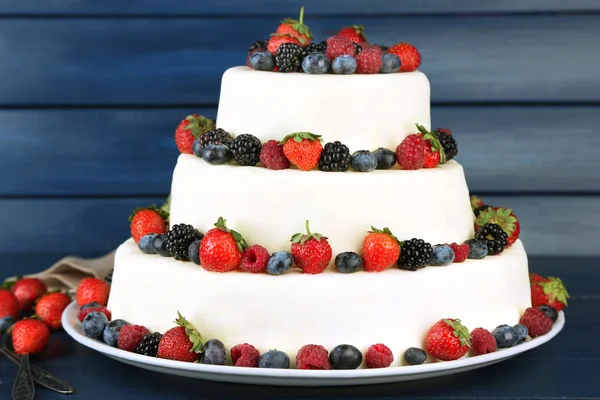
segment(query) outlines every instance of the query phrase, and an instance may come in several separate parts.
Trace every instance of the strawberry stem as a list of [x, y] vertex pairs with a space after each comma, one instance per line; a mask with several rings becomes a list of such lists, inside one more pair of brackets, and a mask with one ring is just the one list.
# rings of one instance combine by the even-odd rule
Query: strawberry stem
[[303, 24], [304, 8], [304, 6], [302, 6], [300, 11], [299, 20], [300, 24]]

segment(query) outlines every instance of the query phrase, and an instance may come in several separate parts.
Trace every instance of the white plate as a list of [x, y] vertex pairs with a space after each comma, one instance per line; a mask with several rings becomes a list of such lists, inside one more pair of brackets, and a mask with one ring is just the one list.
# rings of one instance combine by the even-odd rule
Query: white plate
[[86, 337], [82, 332], [77, 316], [79, 308], [75, 302], [68, 306], [62, 317], [62, 325], [68, 334], [81, 344], [119, 361], [142, 368], [163, 373], [193, 378], [235, 383], [289, 386], [340, 386], [387, 383], [422, 379], [458, 373], [494, 364], [546, 343], [561, 331], [565, 323], [564, 313], [561, 311], [558, 319], [549, 333], [514, 347], [484, 355], [467, 357], [454, 361], [430, 363], [416, 366], [404, 366], [379, 369], [333, 370], [266, 369], [208, 365], [168, 360], [140, 355], [111, 347], [101, 342]]

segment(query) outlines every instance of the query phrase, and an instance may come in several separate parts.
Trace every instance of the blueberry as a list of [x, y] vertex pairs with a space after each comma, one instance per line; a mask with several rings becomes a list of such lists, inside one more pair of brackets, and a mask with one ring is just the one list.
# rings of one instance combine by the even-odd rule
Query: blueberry
[[154, 234], [149, 234], [144, 236], [139, 240], [138, 246], [141, 252], [145, 254], [156, 254], [154, 249], [152, 245], [153, 240], [156, 235]]
[[166, 249], [166, 234], [157, 234], [154, 238], [152, 242], [152, 246], [154, 249], [155, 253], [160, 255], [164, 257], [169, 257], [171, 256], [170, 252]]
[[401, 66], [401, 61], [399, 57], [393, 54], [387, 53], [382, 56], [382, 66], [379, 72], [382, 73], [391, 73], [398, 72]]
[[362, 258], [357, 253], [351, 252], [344, 252], [337, 255], [335, 259], [335, 265], [339, 272], [346, 273], [350, 273], [355, 272], [362, 269], [363, 265]]
[[328, 72], [330, 68], [331, 64], [329, 59], [322, 53], [312, 53], [305, 57], [302, 63], [302, 67], [305, 73], [312, 74], [324, 74]]
[[517, 340], [517, 334], [514, 328], [510, 326], [506, 325], [500, 325], [492, 331], [492, 334], [496, 340], [497, 346], [499, 348], [507, 348], [511, 347], [516, 344]]
[[332, 69], [335, 74], [350, 74], [354, 73], [357, 67], [357, 63], [355, 59], [351, 56], [347, 55], [343, 55], [334, 59], [332, 65]]
[[192, 151], [197, 157], [202, 158], [202, 145], [201, 138], [199, 137], [195, 139], [192, 145]]
[[528, 336], [528, 328], [525, 326], [521, 324], [515, 324], [513, 328], [516, 334], [516, 343], [514, 344], [519, 344], [524, 342]]
[[423, 364], [426, 360], [427, 356], [425, 351], [419, 348], [413, 347], [409, 347], [404, 353], [404, 359], [408, 365], [418, 365]]
[[283, 251], [273, 252], [268, 261], [267, 268], [267, 272], [273, 275], [279, 275], [283, 273], [291, 268], [293, 264], [293, 258], [291, 253]]
[[209, 339], [204, 345], [204, 358], [203, 360], [204, 364], [219, 365], [225, 365], [227, 352], [224, 343], [217, 339]]
[[470, 248], [467, 258], [471, 259], [481, 259], [487, 256], [488, 252], [488, 248], [486, 242], [475, 239], [469, 239], [463, 243], [469, 244]]
[[0, 333], [4, 333], [17, 321], [11, 316], [7, 316], [0, 318]]
[[85, 335], [91, 338], [98, 339], [102, 337], [104, 330], [108, 323], [108, 319], [104, 313], [96, 311], [87, 314], [82, 323], [82, 329]]
[[188, 256], [191, 261], [195, 264], [200, 265], [200, 257], [199, 253], [201, 241], [201, 238], [200, 240], [196, 240], [191, 243], [188, 248]]
[[202, 158], [210, 164], [215, 165], [220, 165], [224, 164], [228, 162], [233, 158], [233, 154], [228, 146], [221, 144], [208, 144], [202, 151]]
[[110, 346], [115, 347], [117, 346], [118, 334], [123, 326], [130, 324], [126, 321], [121, 319], [117, 319], [108, 323], [104, 329], [103, 334], [103, 338], [104, 342]]
[[362, 362], [363, 356], [361, 352], [355, 347], [351, 345], [346, 344], [342, 344], [335, 347], [331, 352], [329, 356], [329, 360], [333, 369], [355, 369], [359, 367]]
[[548, 316], [554, 323], [558, 318], [558, 312], [555, 308], [548, 305], [541, 305], [538, 309], [546, 314], [547, 318]]
[[259, 368], [271, 368], [288, 369], [290, 366], [290, 361], [289, 357], [285, 352], [277, 350], [270, 350], [260, 356], [259, 363]]
[[369, 151], [365, 150], [359, 150], [352, 154], [351, 162], [351, 166], [354, 170], [362, 172], [369, 172], [375, 170], [377, 166], [377, 159], [374, 154]]
[[396, 156], [394, 152], [388, 149], [384, 148], [379, 148], [373, 153], [377, 159], [377, 169], [389, 169], [393, 167], [396, 163]]
[[89, 302], [91, 303], [87, 303], [82, 306], [81, 305], [80, 311], [86, 309], [86, 308], [95, 307], [102, 307], [102, 305], [100, 303], [96, 302]]
[[451, 264], [454, 260], [455, 256], [454, 250], [450, 246], [444, 245], [434, 245], [433, 248], [432, 256], [430, 261], [430, 265], [435, 266], [443, 266]]
[[250, 65], [253, 69], [261, 71], [272, 71], [275, 65], [275, 59], [272, 53], [268, 52], [254, 52], [250, 57]]

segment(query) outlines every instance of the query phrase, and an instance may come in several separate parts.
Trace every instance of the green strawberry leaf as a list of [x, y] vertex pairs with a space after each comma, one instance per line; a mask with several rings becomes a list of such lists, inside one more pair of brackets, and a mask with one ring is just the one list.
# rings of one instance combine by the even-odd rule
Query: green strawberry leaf
[[471, 347], [470, 338], [470, 334], [467, 328], [462, 324], [460, 319], [456, 319], [453, 321], [449, 319], [442, 320], [447, 324], [453, 328], [453, 333], [460, 341], [461, 345]]
[[315, 141], [322, 141], [322, 139], [321, 135], [317, 135], [309, 132], [296, 132], [287, 135], [281, 140], [280, 144], [285, 144], [287, 140], [292, 139], [298, 143], [300, 143], [304, 140]]
[[291, 238], [291, 242], [294, 244], [304, 244], [311, 239], [315, 239], [318, 243], [323, 239], [328, 239], [328, 238], [319, 233], [311, 233], [309, 226], [309, 222], [310, 221], [306, 220], [305, 224], [306, 234], [298, 233], [294, 234]]
[[546, 294], [551, 301], [555, 299], [560, 302], [567, 306], [568, 304], [568, 299], [570, 296], [563, 283], [561, 279], [556, 277], [547, 277], [548, 281], [538, 283], [543, 289], [545, 296]]
[[175, 321], [176, 324], [185, 328], [185, 332], [193, 346], [190, 350], [190, 352], [201, 353], [204, 351], [204, 348], [202, 336], [194, 326], [182, 316], [178, 310], [178, 317]]

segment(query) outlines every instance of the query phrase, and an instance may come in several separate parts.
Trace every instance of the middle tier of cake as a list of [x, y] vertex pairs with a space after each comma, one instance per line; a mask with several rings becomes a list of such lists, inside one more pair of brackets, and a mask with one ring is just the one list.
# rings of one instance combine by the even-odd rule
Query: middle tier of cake
[[274, 171], [259, 167], [243, 167], [235, 165], [213, 166], [192, 155], [180, 155], [174, 172], [171, 194], [171, 225], [182, 223], [191, 224], [204, 233], [211, 228], [220, 216], [226, 219], [229, 227], [241, 233], [249, 244], [260, 244], [270, 251], [289, 250], [291, 235], [304, 231], [305, 220], [309, 220], [311, 229], [328, 237], [334, 254], [346, 251], [359, 252], [366, 233], [373, 226], [378, 228], [389, 227], [400, 240], [419, 238], [432, 244], [462, 242], [474, 236], [474, 219], [463, 169], [457, 162], [451, 161], [436, 168], [411, 171], [397, 170], [378, 170], [368, 173], [350, 171], [342, 173], [315, 171], [306, 172], [293, 169]]

